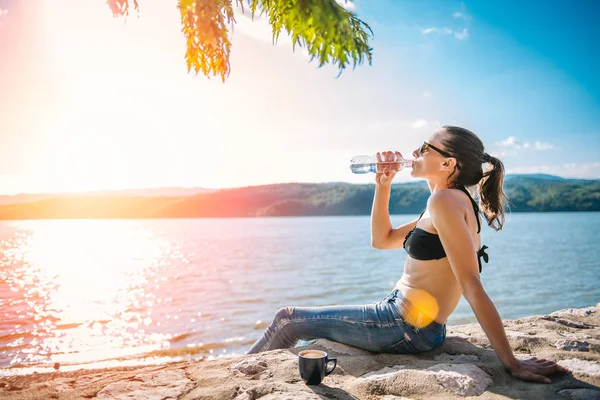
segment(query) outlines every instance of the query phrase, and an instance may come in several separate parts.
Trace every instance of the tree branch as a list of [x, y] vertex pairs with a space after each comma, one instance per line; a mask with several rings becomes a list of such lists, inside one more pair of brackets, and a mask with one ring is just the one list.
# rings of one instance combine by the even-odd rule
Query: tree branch
[[[311, 60], [317, 59], [320, 67], [328, 63], [338, 66], [340, 75], [350, 63], [354, 68], [367, 60], [370, 65], [372, 61], [372, 50], [368, 42], [373, 33], [368, 24], [358, 18], [354, 12], [347, 10], [334, 0], [247, 0], [253, 17], [259, 12], [267, 17], [273, 30], [273, 40], [275, 44], [283, 30], [291, 37], [294, 50], [298, 46], [306, 48]], [[178, 0], [178, 8], [181, 15], [182, 31], [186, 39], [187, 47], [185, 57], [188, 71], [201, 72], [208, 77], [219, 75], [224, 82], [230, 71], [230, 55], [231, 43], [229, 37], [229, 30], [235, 22], [233, 6], [243, 6], [243, 0]], [[106, 0], [114, 16], [128, 16], [131, 1], [135, 10], [139, 10], [137, 0]]]

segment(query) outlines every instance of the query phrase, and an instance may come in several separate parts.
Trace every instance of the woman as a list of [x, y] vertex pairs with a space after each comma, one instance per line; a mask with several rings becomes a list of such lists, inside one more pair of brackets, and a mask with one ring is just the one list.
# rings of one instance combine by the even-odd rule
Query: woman
[[[392, 163], [376, 174], [376, 185], [371, 218], [372, 245], [379, 249], [394, 249], [404, 247], [408, 254], [403, 273], [394, 290], [381, 301], [366, 305], [313, 307], [284, 307], [277, 312], [273, 321], [261, 337], [249, 350], [248, 354], [275, 349], [292, 347], [300, 340], [323, 338], [379, 353], [415, 353], [430, 350], [442, 344], [446, 333], [445, 322], [457, 306], [462, 295], [466, 298], [502, 364], [517, 378], [534, 382], [549, 383], [547, 376], [555, 372], [566, 372], [565, 368], [550, 361], [541, 359], [519, 360], [514, 356], [506, 336], [501, 318], [480, 282], [481, 258], [488, 259], [480, 242], [480, 210], [489, 225], [499, 231], [504, 223], [503, 165], [500, 160], [485, 153], [481, 140], [467, 129], [445, 125], [413, 153], [414, 159], [411, 176], [426, 179], [431, 193], [425, 210], [418, 219], [397, 228], [392, 227], [388, 210], [392, 180], [402, 154], [389, 152], [378, 153], [378, 160]], [[477, 185], [480, 200], [478, 205], [465, 188]], [[485, 172], [482, 164], [488, 164]]]

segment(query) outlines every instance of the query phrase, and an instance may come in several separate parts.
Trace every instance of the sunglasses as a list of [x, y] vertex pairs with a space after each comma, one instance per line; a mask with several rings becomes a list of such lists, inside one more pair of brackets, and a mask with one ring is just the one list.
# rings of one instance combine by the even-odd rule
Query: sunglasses
[[425, 151], [430, 148], [445, 157], [450, 158], [454, 157], [454, 156], [447, 152], [436, 147], [425, 141], [419, 149], [418, 152], [419, 155], [422, 155], [424, 151]]

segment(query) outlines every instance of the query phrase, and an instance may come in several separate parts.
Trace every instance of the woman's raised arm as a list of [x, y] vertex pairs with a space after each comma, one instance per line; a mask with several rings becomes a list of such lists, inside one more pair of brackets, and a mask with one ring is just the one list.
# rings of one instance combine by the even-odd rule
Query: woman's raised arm
[[[379, 249], [394, 249], [401, 248], [404, 242], [404, 238], [408, 233], [416, 225], [417, 219], [397, 228], [393, 228], [390, 220], [389, 209], [389, 204], [391, 193], [391, 183], [396, 173], [395, 170], [386, 168], [377, 173], [375, 178], [376, 182], [376, 186], [372, 208], [371, 217], [371, 242], [373, 247]], [[378, 161], [383, 161], [392, 162], [403, 159], [401, 153], [383, 152], [385, 153], [377, 153]]]

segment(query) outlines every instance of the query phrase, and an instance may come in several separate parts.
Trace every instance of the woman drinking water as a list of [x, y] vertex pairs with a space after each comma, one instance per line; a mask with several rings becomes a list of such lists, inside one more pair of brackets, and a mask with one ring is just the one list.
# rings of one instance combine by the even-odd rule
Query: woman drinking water
[[[278, 311], [269, 327], [249, 350], [248, 354], [277, 349], [294, 347], [298, 341], [323, 338], [378, 353], [411, 354], [430, 350], [442, 345], [446, 334], [446, 321], [457, 306], [462, 295], [467, 300], [501, 363], [516, 377], [523, 380], [549, 383], [548, 375], [567, 370], [551, 361], [542, 359], [518, 360], [512, 352], [498, 312], [482, 286], [479, 275], [482, 267], [481, 259], [488, 260], [480, 241], [480, 231], [483, 220], [495, 230], [500, 230], [504, 223], [504, 205], [506, 198], [503, 191], [504, 167], [500, 160], [486, 153], [482, 142], [475, 134], [464, 128], [445, 126], [437, 131], [413, 153], [411, 176], [426, 180], [431, 193], [425, 209], [419, 218], [394, 229], [391, 223], [388, 208], [392, 181], [397, 171], [393, 166], [402, 164], [403, 156], [398, 152], [385, 152], [376, 154], [380, 165], [375, 176], [376, 185], [371, 216], [371, 235], [373, 247], [381, 250], [403, 248], [408, 252], [404, 271], [395, 288], [382, 300], [369, 304], [314, 307], [284, 307]], [[473, 199], [468, 189], [476, 186], [479, 202]]]

